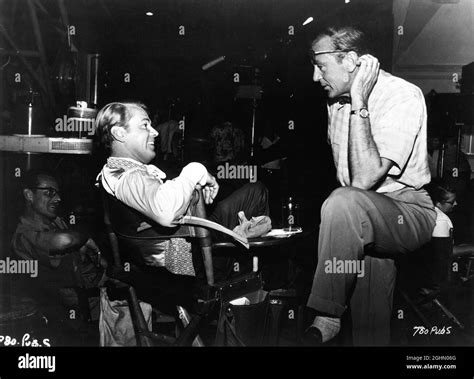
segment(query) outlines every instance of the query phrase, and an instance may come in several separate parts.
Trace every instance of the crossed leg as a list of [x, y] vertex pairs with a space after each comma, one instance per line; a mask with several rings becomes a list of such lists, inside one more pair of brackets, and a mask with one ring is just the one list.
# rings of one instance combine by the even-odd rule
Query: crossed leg
[[[322, 206], [318, 251], [318, 262], [309, 299], [308, 306], [325, 315], [340, 318], [345, 311], [348, 303], [351, 304], [354, 344], [387, 344], [389, 340], [391, 310], [396, 273], [394, 259], [399, 254], [405, 254], [415, 250], [430, 240], [436, 217], [431, 201], [425, 191], [411, 190], [385, 195], [352, 187], [343, 187], [334, 191]], [[328, 262], [360, 262], [364, 268], [363, 276], [355, 272], [327, 272]], [[367, 250], [374, 251], [374, 256], [367, 255]]]

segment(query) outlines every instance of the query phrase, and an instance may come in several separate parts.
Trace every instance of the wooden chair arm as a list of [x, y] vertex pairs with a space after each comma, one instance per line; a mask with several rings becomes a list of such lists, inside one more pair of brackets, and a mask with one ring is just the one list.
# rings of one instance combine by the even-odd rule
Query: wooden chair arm
[[[212, 243], [210, 231], [208, 229], [201, 227], [196, 227], [196, 235], [199, 241], [202, 253], [206, 276], [207, 282], [210, 286], [214, 285], [214, 274], [213, 270], [212, 249]], [[203, 218], [207, 218], [205, 206], [203, 193], [201, 188], [195, 190], [195, 196], [197, 197], [197, 201], [194, 205], [193, 214], [198, 217]]]

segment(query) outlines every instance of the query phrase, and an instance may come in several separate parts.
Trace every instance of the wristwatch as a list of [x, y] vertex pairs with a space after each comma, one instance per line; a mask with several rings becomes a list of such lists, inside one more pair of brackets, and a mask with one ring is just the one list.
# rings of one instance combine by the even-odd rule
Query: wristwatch
[[357, 110], [351, 110], [350, 114], [353, 115], [358, 115], [363, 118], [369, 118], [370, 115], [368, 109], [366, 108], [361, 108]]

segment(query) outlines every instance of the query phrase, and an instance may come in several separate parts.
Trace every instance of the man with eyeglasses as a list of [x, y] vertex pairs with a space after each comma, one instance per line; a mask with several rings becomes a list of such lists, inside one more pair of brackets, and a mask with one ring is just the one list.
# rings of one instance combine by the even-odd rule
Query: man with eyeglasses
[[454, 225], [450, 218], [457, 203], [457, 196], [456, 191], [449, 181], [445, 179], [434, 179], [426, 188], [434, 204], [437, 215], [436, 224], [432, 234], [432, 242], [418, 251], [416, 255], [399, 261], [399, 279], [405, 291], [410, 294], [416, 296], [423, 295], [425, 291], [431, 292], [443, 288], [443, 284], [455, 278], [449, 274], [455, 261], [460, 266], [459, 273], [463, 271], [462, 266], [469, 273], [469, 261], [474, 255], [474, 243], [459, 243], [454, 236]]
[[[353, 345], [387, 345], [390, 341], [390, 323], [396, 270], [394, 260], [397, 255], [409, 253], [429, 241], [435, 224], [436, 214], [431, 199], [422, 187], [430, 181], [426, 139], [426, 109], [422, 92], [415, 86], [380, 69], [378, 59], [371, 55], [363, 32], [353, 27], [333, 27], [324, 31], [313, 41], [310, 52], [314, 70], [313, 80], [319, 82], [328, 95], [328, 141], [331, 145], [338, 179], [342, 187], [335, 190], [322, 205], [318, 252], [318, 262], [307, 306], [317, 311], [313, 323], [306, 331], [303, 340], [304, 344], [321, 344], [333, 339], [340, 331], [342, 317], [349, 306], [351, 310]], [[331, 269], [330, 262], [336, 262], [341, 269]], [[348, 268], [361, 266], [365, 269], [357, 272]]]
[[[437, 220], [435, 229], [432, 235], [439, 234], [448, 234], [453, 235], [454, 225], [449, 216], [453, 213], [454, 209], [458, 204], [456, 190], [444, 180], [436, 180], [427, 187], [436, 209], [437, 215]], [[453, 255], [458, 258], [461, 257], [474, 255], [474, 244], [470, 243], [458, 243], [453, 246]]]
[[101, 271], [96, 267], [100, 264], [105, 265], [99, 254], [99, 249], [95, 242], [85, 234], [76, 231], [70, 230], [62, 218], [58, 217], [59, 206], [61, 199], [57, 180], [48, 171], [38, 170], [32, 170], [25, 173], [22, 182], [22, 191], [25, 207], [13, 237], [11, 245], [12, 251], [17, 259], [38, 261], [38, 276], [34, 278], [28, 278], [25, 287], [26, 292], [34, 297], [43, 308], [43, 312], [56, 318], [62, 316], [56, 313], [58, 309], [62, 310], [67, 317], [71, 309], [77, 309], [79, 300], [74, 289], [78, 287], [87, 288], [95, 287], [100, 279]]

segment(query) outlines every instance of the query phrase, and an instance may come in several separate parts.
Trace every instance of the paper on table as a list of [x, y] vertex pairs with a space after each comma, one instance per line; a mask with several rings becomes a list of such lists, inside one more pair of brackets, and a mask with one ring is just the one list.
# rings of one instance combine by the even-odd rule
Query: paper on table
[[230, 304], [235, 305], [250, 305], [250, 300], [248, 298], [244, 297], [243, 297], [241, 298], [240, 298], [230, 301]]
[[282, 229], [272, 229], [271, 231], [261, 237], [271, 237], [282, 238], [289, 237], [295, 234], [303, 232], [301, 228], [299, 228], [293, 231], [286, 231]]
[[219, 224], [209, 220], [203, 218], [192, 216], [185, 216], [177, 222], [180, 224], [186, 224], [203, 227], [216, 230], [229, 235], [248, 249], [249, 247], [248, 239]]

